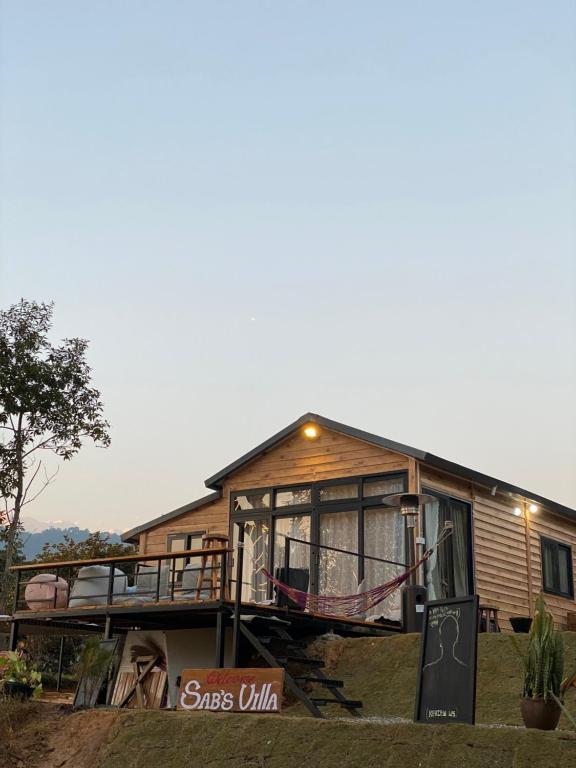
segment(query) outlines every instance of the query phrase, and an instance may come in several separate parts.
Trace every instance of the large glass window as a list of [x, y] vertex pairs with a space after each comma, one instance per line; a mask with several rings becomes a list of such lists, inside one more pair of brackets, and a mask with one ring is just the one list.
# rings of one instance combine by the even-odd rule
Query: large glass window
[[292, 506], [310, 504], [312, 500], [312, 490], [309, 488], [303, 488], [283, 490], [276, 491], [275, 498], [275, 507], [279, 508], [288, 506]]
[[266, 509], [270, 508], [270, 492], [252, 492], [240, 494], [234, 496], [234, 512]]
[[572, 552], [569, 546], [554, 540], [542, 537], [541, 542], [542, 574], [543, 588], [545, 592], [569, 598], [574, 598], [572, 564]]
[[[290, 544], [290, 571], [288, 580], [291, 585], [303, 590], [326, 595], [348, 595], [381, 584], [397, 575], [403, 567], [362, 560], [362, 547], [368, 555], [401, 563], [405, 562], [404, 545], [404, 524], [398, 510], [382, 506], [381, 497], [406, 490], [407, 480], [406, 473], [394, 473], [316, 482], [311, 484], [232, 492], [233, 545], [237, 544], [237, 520], [246, 522], [242, 594], [242, 600], [261, 602], [273, 597], [267, 578], [259, 571], [263, 566], [286, 580], [284, 572], [286, 537], [302, 540]], [[392, 599], [389, 610], [385, 604], [371, 614], [396, 618], [398, 608]]]
[[358, 483], [347, 483], [345, 484], [337, 484], [321, 487], [319, 492], [320, 502], [338, 501], [358, 498]]
[[[310, 585], [310, 546], [301, 542], [311, 542], [311, 520], [310, 515], [296, 515], [289, 517], [279, 517], [275, 519], [274, 556], [274, 571], [280, 575], [281, 580], [297, 588], [307, 591]], [[289, 542], [289, 572], [288, 579], [284, 570], [286, 554], [286, 538], [298, 540]]]
[[[398, 509], [389, 507], [372, 507], [364, 510], [364, 554], [398, 563], [404, 563], [405, 529], [404, 521]], [[366, 591], [391, 580], [404, 571], [404, 567], [367, 559], [364, 562], [364, 582], [362, 586], [362, 591]], [[369, 616], [381, 616], [396, 621], [401, 620], [401, 590], [396, 590], [391, 596], [375, 607], [369, 612]]]
[[[241, 597], [242, 601], [259, 603], [268, 600], [268, 581], [265, 575], [261, 572], [262, 567], [268, 569], [269, 547], [269, 524], [267, 520], [244, 520], [244, 547], [242, 577], [242, 590]], [[238, 534], [239, 530], [237, 525], [234, 525], [233, 540], [233, 545], [237, 554]]]
[[[319, 595], [345, 595], [356, 594], [358, 587], [358, 562], [359, 558], [355, 555], [329, 549], [320, 548], [319, 557]], [[321, 513], [320, 518], [320, 544], [330, 548], [346, 550], [354, 553], [358, 553], [358, 510], [350, 510], [331, 513]]]

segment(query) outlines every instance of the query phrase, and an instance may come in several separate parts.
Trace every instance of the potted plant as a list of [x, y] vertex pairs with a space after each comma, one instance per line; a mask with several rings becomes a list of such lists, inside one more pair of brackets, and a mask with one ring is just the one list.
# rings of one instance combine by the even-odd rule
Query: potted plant
[[34, 696], [40, 695], [42, 690], [41, 675], [31, 663], [26, 658], [22, 658], [15, 652], [10, 652], [5, 656], [0, 658], [0, 691], [6, 695], [24, 700]]
[[515, 644], [523, 659], [524, 676], [523, 695], [520, 702], [523, 721], [526, 727], [544, 730], [553, 730], [557, 727], [563, 707], [564, 688], [563, 684], [564, 664], [564, 647], [561, 633], [555, 630], [553, 617], [547, 610], [543, 596], [539, 595], [535, 603], [535, 612], [529, 634], [528, 647], [525, 653], [520, 650], [518, 643], [514, 637]]

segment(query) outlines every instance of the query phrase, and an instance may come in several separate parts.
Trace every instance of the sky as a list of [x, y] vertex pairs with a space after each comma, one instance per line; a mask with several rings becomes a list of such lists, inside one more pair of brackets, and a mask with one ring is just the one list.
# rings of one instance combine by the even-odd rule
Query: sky
[[0, 15], [0, 308], [24, 298], [55, 302], [54, 340], [77, 335], [90, 340], [89, 357], [111, 427], [111, 448], [86, 447], [27, 511], [36, 518], [74, 520], [93, 529], [127, 529], [205, 494], [204, 479], [308, 411], [421, 448], [576, 508], [576, 2], [534, 0], [326, 1], [63, 0], [3, 0]]

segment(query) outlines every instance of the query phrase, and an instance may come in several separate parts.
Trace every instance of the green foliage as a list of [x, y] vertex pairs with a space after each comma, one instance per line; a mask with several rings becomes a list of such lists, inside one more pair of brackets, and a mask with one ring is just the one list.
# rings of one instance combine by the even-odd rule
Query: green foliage
[[532, 698], [543, 698], [548, 701], [561, 697], [563, 692], [562, 685], [564, 670], [564, 645], [561, 633], [555, 630], [553, 616], [547, 611], [544, 597], [540, 593], [535, 602], [535, 613], [529, 635], [528, 650], [522, 654], [524, 673], [523, 695]]
[[[50, 452], [65, 460], [71, 459], [80, 449], [85, 438], [107, 447], [110, 440], [99, 391], [91, 387], [91, 370], [86, 360], [88, 341], [78, 338], [64, 339], [59, 346], [52, 345], [48, 337], [52, 324], [53, 305], [22, 300], [0, 313], [0, 493], [5, 505], [0, 515], [0, 523], [8, 526], [3, 567], [6, 576], [13, 561], [14, 547], [22, 507], [34, 499], [53, 479], [47, 474], [40, 456]], [[8, 582], [5, 577], [0, 596], [0, 611], [6, 610]]]
[[35, 696], [40, 695], [42, 688], [42, 675], [28, 659], [24, 658], [20, 658], [16, 652], [10, 652], [4, 657], [0, 657], [0, 674], [3, 676], [1, 682], [18, 682], [33, 688]]
[[105, 648], [101, 648], [99, 637], [90, 637], [85, 642], [80, 653], [78, 661], [74, 669], [83, 688], [85, 706], [91, 706], [91, 702], [95, 702], [96, 697], [103, 680], [107, 673], [113, 656], [112, 652]]
[[110, 543], [108, 534], [97, 531], [91, 534], [83, 541], [77, 542], [68, 534], [63, 535], [63, 541], [55, 544], [45, 544], [37, 559], [41, 562], [50, 562], [92, 559], [103, 557], [115, 557], [130, 554], [135, 551], [133, 546], [120, 543]]

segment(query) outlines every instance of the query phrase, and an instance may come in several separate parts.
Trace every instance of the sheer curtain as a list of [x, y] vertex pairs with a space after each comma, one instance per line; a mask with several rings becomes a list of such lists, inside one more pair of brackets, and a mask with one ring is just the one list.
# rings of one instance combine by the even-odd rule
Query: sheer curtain
[[[284, 567], [285, 553], [285, 537], [293, 538], [308, 542], [310, 541], [311, 522], [309, 515], [296, 515], [289, 517], [280, 517], [275, 519], [274, 558], [274, 570]], [[290, 569], [294, 568], [310, 570], [310, 547], [293, 540], [290, 544]]]
[[[405, 559], [404, 554], [404, 521], [400, 513], [399, 509], [387, 507], [377, 507], [364, 509], [364, 550], [367, 555], [402, 563]], [[404, 567], [366, 559], [364, 563], [364, 581], [362, 587], [363, 592], [389, 581], [403, 572]], [[396, 590], [391, 596], [370, 610], [366, 616], [383, 616], [388, 619], [398, 621], [401, 617], [401, 590]]]
[[[358, 588], [358, 560], [357, 556], [320, 548], [319, 553], [319, 595], [346, 595], [355, 594]], [[358, 552], [358, 512], [354, 510], [331, 513], [323, 513], [320, 518], [320, 544], [341, 549]]]
[[[243, 601], [259, 603], [268, 599], [268, 581], [264, 574], [260, 572], [261, 567], [268, 568], [269, 539], [269, 525], [267, 520], [245, 521], [244, 548], [242, 575], [242, 591], [241, 596]], [[234, 524], [234, 543], [235, 555], [237, 558], [238, 526]]]
[[442, 497], [437, 501], [424, 505], [426, 546], [434, 544], [443, 528], [446, 521], [452, 521], [453, 525], [451, 536], [435, 550], [425, 565], [425, 582], [428, 592], [428, 600], [434, 600], [469, 595], [469, 504], [455, 500]]

